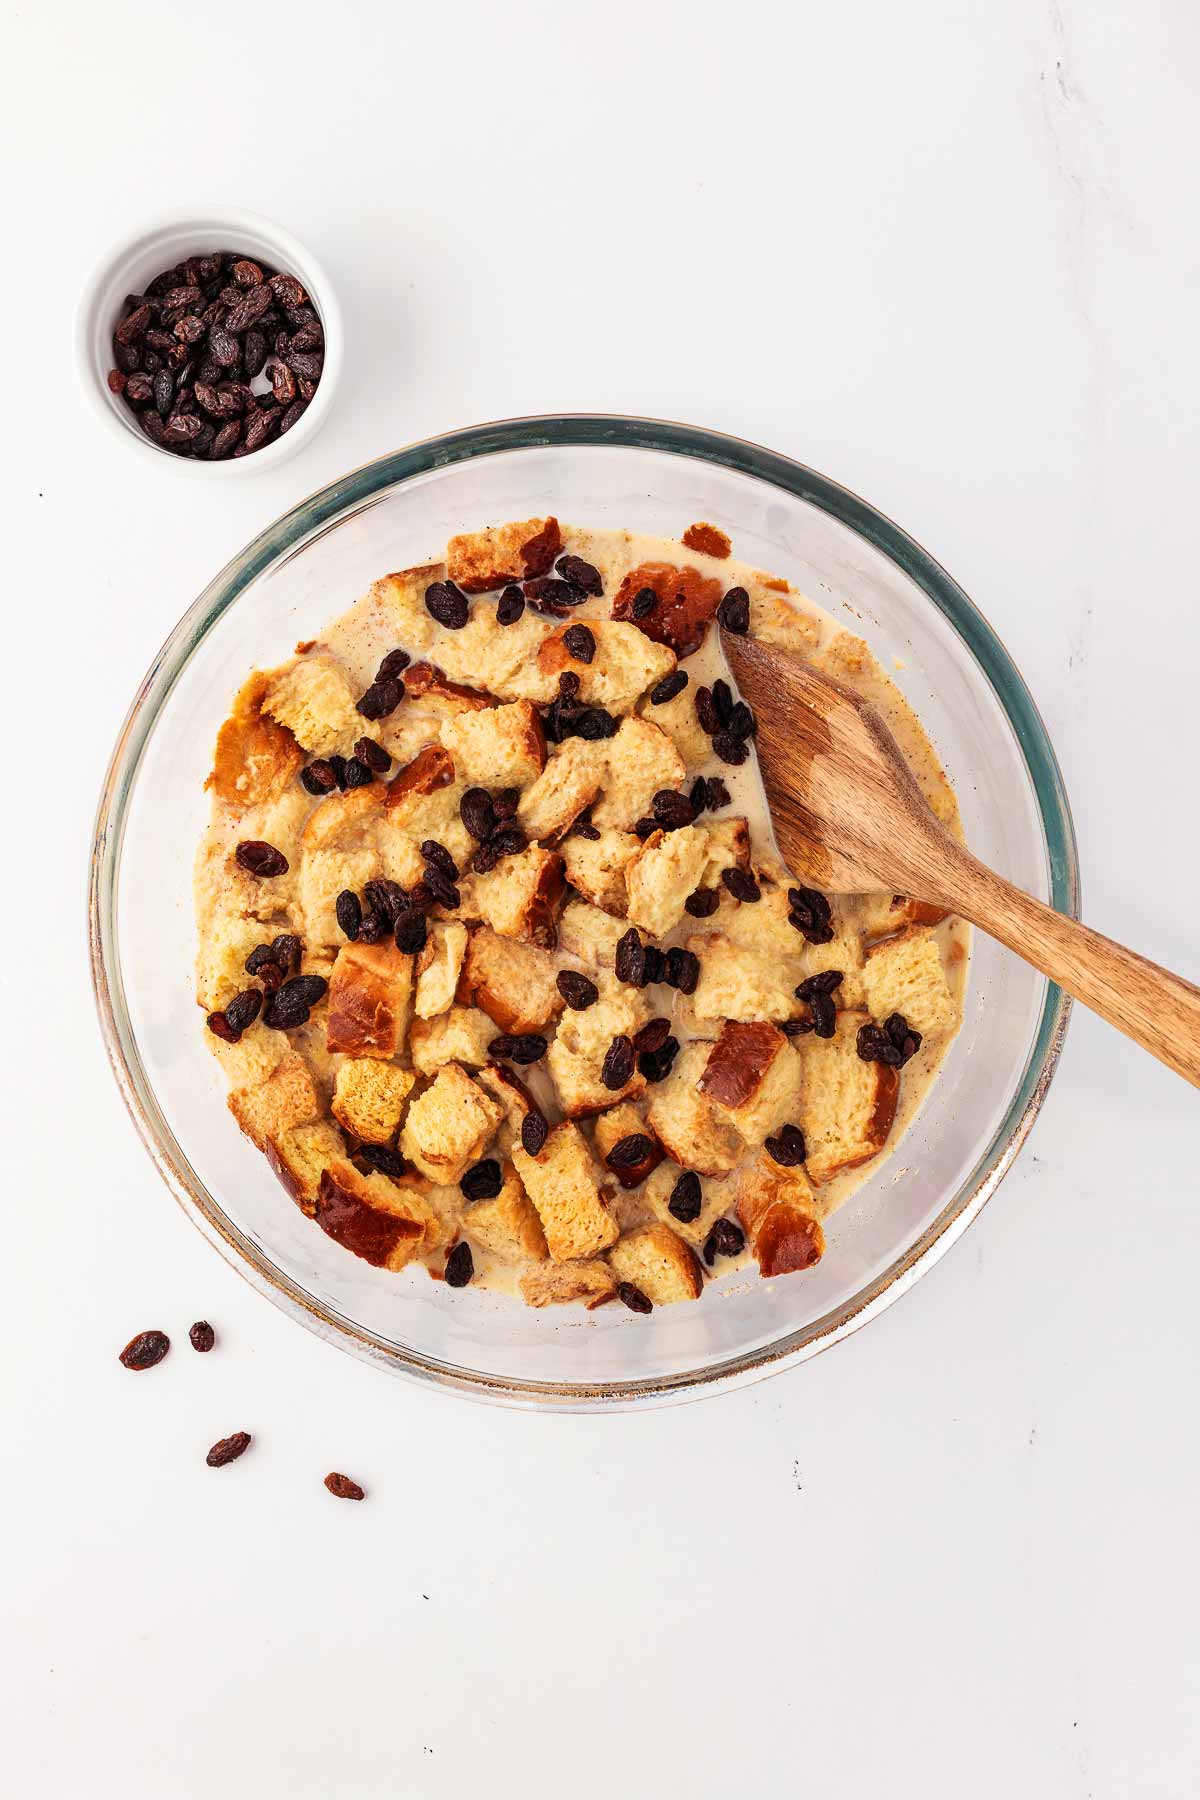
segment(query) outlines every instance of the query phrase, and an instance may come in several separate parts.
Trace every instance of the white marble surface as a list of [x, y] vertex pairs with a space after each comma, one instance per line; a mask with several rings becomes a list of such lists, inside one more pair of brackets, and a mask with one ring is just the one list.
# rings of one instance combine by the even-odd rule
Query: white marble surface
[[[199, 585], [267, 519], [334, 474], [406, 440], [482, 418], [566, 408], [640, 412], [711, 424], [796, 454], [870, 497], [945, 561], [1008, 642], [1048, 720], [1075, 804], [1089, 919], [1195, 978], [1198, 475], [1195, 11], [1180, 0], [936, 0], [673, 6], [654, 0], [404, 8], [358, 1], [238, 10], [65, 1], [3, 8], [8, 251], [30, 298], [4, 298], [3, 442], [7, 677], [5, 1081], [4, 1788], [27, 1798], [579, 1794], [1170, 1798], [1195, 1792], [1197, 1754], [1197, 1096], [1081, 1014], [1031, 1147], [978, 1224], [911, 1296], [836, 1353], [735, 1397], [655, 1415], [595, 1420], [507, 1415], [415, 1392], [326, 1349], [250, 1293], [174, 1210], [120, 1109], [93, 1023], [81, 924], [86, 850], [99, 773], [138, 677]], [[209, 195], [260, 209], [309, 239], [339, 281], [351, 342], [339, 411], [309, 451], [277, 474], [206, 489], [119, 454], [84, 414], [68, 345], [79, 272], [117, 230], [162, 207]], [[223, 1348], [132, 1383], [112, 1354], [135, 1326], [212, 1318]], [[213, 1478], [197, 1452], [243, 1423], [258, 1437], [253, 1456]], [[337, 1465], [371, 1485], [369, 1505], [338, 1509], [318, 1484]]]

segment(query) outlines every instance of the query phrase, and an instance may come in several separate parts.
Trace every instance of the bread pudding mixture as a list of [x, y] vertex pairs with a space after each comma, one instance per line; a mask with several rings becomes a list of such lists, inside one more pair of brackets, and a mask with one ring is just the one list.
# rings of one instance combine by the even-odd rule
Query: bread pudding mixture
[[443, 562], [386, 576], [287, 665], [250, 675], [218, 737], [212, 774], [213, 814], [196, 862], [197, 992], [236, 1120], [313, 1223], [349, 1252], [392, 1272], [416, 1260], [455, 1287], [473, 1281], [519, 1293], [530, 1306], [619, 1299], [636, 1311], [702, 1295], [705, 1279], [751, 1258], [766, 1278], [812, 1268], [824, 1250], [823, 1221], [893, 1148], [921, 1102], [961, 1018], [968, 928], [902, 896], [822, 894], [797, 884], [779, 861], [756, 768], [752, 714], [729, 688], [714, 619], [800, 653], [865, 694], [881, 710], [937, 815], [957, 829], [957, 803], [917, 720], [863, 643], [779, 580], [736, 561], [720, 531], [695, 525], [677, 542], [559, 525], [550, 517], [452, 538]]

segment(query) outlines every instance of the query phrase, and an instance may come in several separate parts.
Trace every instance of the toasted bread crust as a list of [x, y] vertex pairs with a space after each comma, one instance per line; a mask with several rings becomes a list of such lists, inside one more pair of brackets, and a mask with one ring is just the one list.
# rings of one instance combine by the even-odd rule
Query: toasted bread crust
[[455, 682], [449, 679], [440, 668], [426, 661], [410, 664], [404, 672], [404, 684], [409, 697], [431, 696], [455, 701], [465, 710], [487, 710], [496, 706], [496, 697], [485, 691]]
[[814, 1206], [811, 1185], [801, 1169], [782, 1169], [765, 1151], [761, 1151], [752, 1164], [742, 1170], [737, 1180], [736, 1208], [763, 1276], [773, 1276], [807, 1269], [820, 1260], [824, 1250], [824, 1234]]
[[710, 1053], [699, 1083], [700, 1090], [707, 1098], [735, 1111], [747, 1105], [758, 1092], [771, 1065], [785, 1047], [788, 1040], [772, 1024], [760, 1021], [748, 1023], [729, 1022]]
[[274, 677], [269, 672], [255, 671], [237, 693], [231, 714], [218, 731], [213, 768], [204, 785], [237, 814], [268, 801], [280, 793], [305, 760], [303, 751], [290, 730], [262, 712], [262, 703]]
[[[626, 574], [613, 601], [612, 614], [613, 619], [635, 622], [645, 635], [670, 647], [680, 659], [691, 656], [702, 644], [722, 596], [721, 582], [704, 575], [693, 566], [646, 561]], [[647, 616], [634, 620], [633, 603], [638, 593], [647, 587], [658, 596], [658, 604]]]
[[511, 523], [477, 532], [460, 534], [450, 539], [447, 548], [447, 574], [466, 594], [491, 591], [509, 581], [519, 581], [545, 574], [563, 546], [558, 520], [551, 517]]
[[397, 1211], [386, 1211], [371, 1203], [369, 1183], [349, 1163], [334, 1164], [322, 1173], [316, 1203], [315, 1218], [325, 1234], [355, 1255], [375, 1266], [400, 1269], [420, 1251], [426, 1234], [424, 1221]]
[[[385, 804], [388, 814], [392, 815], [414, 797], [424, 797], [454, 783], [456, 776], [455, 765], [451, 754], [439, 744], [431, 744], [423, 748], [412, 761], [401, 770], [386, 787]], [[369, 788], [358, 792], [371, 792]]]
[[718, 559], [727, 559], [731, 553], [731, 541], [725, 532], [706, 522], [695, 522], [683, 533], [681, 541], [687, 547], [698, 553], [706, 554]]
[[327, 1022], [328, 1047], [332, 1053], [393, 1058], [401, 1046], [407, 1024], [412, 985], [412, 960], [386, 941], [377, 945], [346, 943], [338, 953], [330, 980]]
[[624, 1235], [608, 1253], [609, 1264], [620, 1281], [627, 1281], [638, 1287], [656, 1306], [699, 1298], [703, 1284], [703, 1276], [699, 1262], [692, 1248], [664, 1223], [656, 1222], [638, 1228]]

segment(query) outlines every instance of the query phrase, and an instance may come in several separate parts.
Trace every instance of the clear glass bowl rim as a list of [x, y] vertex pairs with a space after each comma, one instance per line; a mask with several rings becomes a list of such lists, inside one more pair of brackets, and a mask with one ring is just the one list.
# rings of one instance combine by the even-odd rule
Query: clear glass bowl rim
[[1059, 1060], [1071, 1002], [1054, 984], [1048, 984], [1028, 1060], [1004, 1118], [967, 1176], [922, 1236], [875, 1279], [834, 1310], [794, 1333], [700, 1371], [605, 1387], [503, 1380], [444, 1363], [379, 1338], [301, 1290], [234, 1224], [200, 1181], [162, 1114], [146, 1076], [130, 1022], [116, 938], [116, 908], [123, 836], [144, 748], [170, 692], [194, 649], [257, 575], [338, 515], [429, 469], [505, 451], [549, 447], [641, 448], [708, 461], [766, 481], [830, 514], [899, 566], [949, 622], [994, 691], [1018, 740], [1037, 801], [1046, 846], [1052, 907], [1077, 917], [1079, 881], [1074, 827], [1062, 775], [1039, 711], [1017, 669], [983, 615], [949, 574], [913, 538], [862, 498], [804, 464], [753, 443], [690, 425], [618, 415], [569, 414], [501, 420], [426, 439], [367, 463], [303, 499], [254, 538], [204, 589], [168, 637], [137, 690], [115, 745], [100, 794], [91, 855], [88, 906], [91, 971], [102, 1037], [115, 1078], [140, 1137], [160, 1174], [193, 1223], [253, 1286], [326, 1341], [407, 1377], [480, 1400], [541, 1410], [594, 1411], [662, 1405], [728, 1390], [803, 1361], [857, 1330], [911, 1287], [976, 1218], [1007, 1172], [1034, 1123]]

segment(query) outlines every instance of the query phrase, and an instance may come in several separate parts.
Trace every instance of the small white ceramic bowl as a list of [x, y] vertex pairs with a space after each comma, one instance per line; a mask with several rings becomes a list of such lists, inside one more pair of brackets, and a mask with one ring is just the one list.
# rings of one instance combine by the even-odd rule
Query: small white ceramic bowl
[[[276, 467], [310, 441], [329, 413], [339, 381], [343, 348], [341, 313], [328, 274], [303, 244], [266, 217], [236, 208], [214, 207], [164, 215], [149, 221], [100, 259], [85, 283], [77, 324], [77, 352], [83, 385], [97, 413], [114, 433], [141, 455], [192, 476], [218, 478]], [[323, 325], [325, 344], [323, 373], [310, 405], [288, 433], [250, 455], [214, 462], [173, 455], [152, 443], [138, 425], [135, 413], [107, 386], [107, 375], [114, 365], [112, 338], [126, 294], [141, 292], [146, 283], [187, 256], [236, 249], [282, 272], [295, 275], [306, 289]]]

